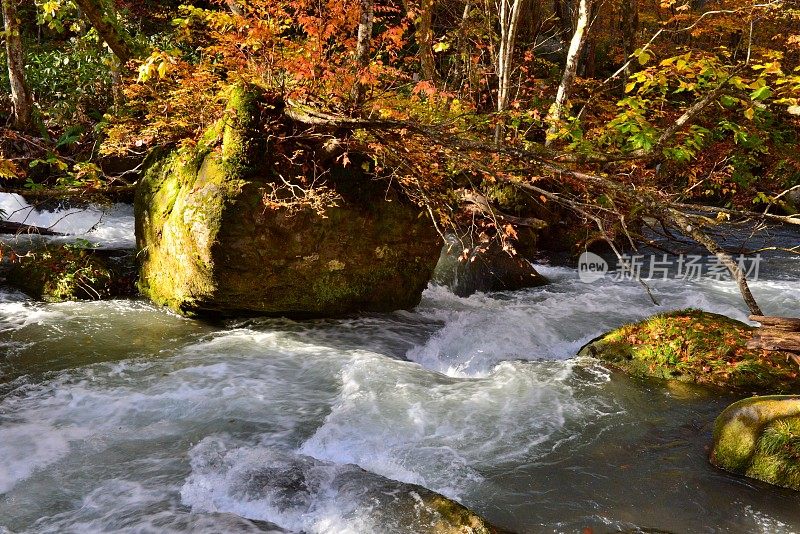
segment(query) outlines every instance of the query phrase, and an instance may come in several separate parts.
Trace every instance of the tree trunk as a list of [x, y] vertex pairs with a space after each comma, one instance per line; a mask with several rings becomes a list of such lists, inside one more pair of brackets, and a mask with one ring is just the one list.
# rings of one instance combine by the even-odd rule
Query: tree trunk
[[419, 50], [419, 55], [422, 78], [426, 80], [435, 82], [438, 78], [435, 66], [435, 59], [433, 49], [433, 39], [432, 22], [433, 16], [434, 0], [420, 0], [420, 11], [415, 19], [415, 32]]
[[630, 74], [630, 65], [628, 60], [636, 48], [637, 44], [637, 35], [639, 27], [638, 6], [637, 0], [622, 0], [621, 7], [621, 16], [620, 31], [625, 64], [628, 65], [624, 68], [622, 81], [624, 86], [626, 85]]
[[118, 59], [123, 65], [129, 61], [134, 55], [130, 45], [130, 37], [124, 29], [117, 22], [111, 10], [102, 4], [102, 0], [74, 0], [83, 13]]
[[[512, 66], [514, 49], [521, 11], [524, 0], [498, 0], [498, 7], [500, 27], [500, 43], [497, 58], [497, 74], [498, 80], [497, 103], [497, 110], [500, 114], [507, 109], [511, 90], [511, 77], [513, 70]], [[498, 122], [495, 133], [495, 143], [500, 144], [503, 134], [503, 122]]]
[[24, 53], [20, 30], [20, 21], [17, 14], [17, 4], [19, 0], [2, 0], [2, 11], [5, 30], [7, 59], [13, 109], [12, 116], [14, 128], [20, 131], [29, 132], [33, 130], [33, 97], [25, 78], [25, 66]]
[[553, 5], [553, 11], [558, 20], [559, 32], [562, 41], [565, 43], [569, 42], [570, 38], [573, 33], [573, 17], [572, 0], [554, 0]]
[[358, 29], [356, 49], [356, 63], [360, 70], [359, 77], [356, 82], [355, 89], [355, 103], [358, 108], [363, 104], [366, 94], [366, 85], [360, 80], [363, 71], [369, 67], [371, 56], [371, 43], [374, 15], [374, 4], [373, 0], [360, 0], [360, 17]]
[[694, 224], [682, 213], [673, 209], [664, 212], [665, 217], [672, 222], [674, 226], [703, 246], [718, 258], [721, 264], [725, 265], [738, 285], [740, 292], [752, 315], [762, 316], [763, 314], [751, 292], [745, 275], [739, 267], [735, 260], [728, 254], [712, 239], [695, 224]]
[[547, 120], [550, 124], [546, 142], [548, 146], [557, 132], [569, 97], [573, 87], [577, 72], [579, 60], [586, 40], [590, 23], [591, 0], [579, 0], [579, 10], [574, 33], [572, 37], [561, 82], [558, 89], [555, 101], [548, 113]]

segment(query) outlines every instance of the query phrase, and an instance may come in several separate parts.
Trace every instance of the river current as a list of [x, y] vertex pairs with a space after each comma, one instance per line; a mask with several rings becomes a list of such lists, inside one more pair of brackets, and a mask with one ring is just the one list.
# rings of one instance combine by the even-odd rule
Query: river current
[[[540, 270], [552, 283], [535, 289], [458, 298], [444, 288], [431, 285], [414, 311], [305, 322], [256, 318], [209, 323], [188, 320], [138, 300], [52, 304], [36, 303], [10, 290], [0, 290], [0, 532], [412, 532], [411, 522], [382, 506], [380, 496], [414, 483], [456, 499], [501, 527], [517, 532], [614, 532], [647, 529], [672, 532], [800, 532], [800, 495], [716, 470], [706, 462], [714, 418], [733, 398], [682, 384], [636, 380], [608, 370], [592, 359], [573, 357], [582, 344], [616, 326], [666, 310], [694, 307], [746, 320], [746, 310], [733, 282], [662, 280], [651, 282], [657, 308], [636, 282], [605, 279], [586, 285], [573, 268], [541, 265]], [[752, 288], [765, 313], [800, 316], [800, 260], [780, 256]], [[105, 231], [94, 224], [86, 227], [99, 243], [118, 242], [130, 231], [130, 213], [118, 206]]]

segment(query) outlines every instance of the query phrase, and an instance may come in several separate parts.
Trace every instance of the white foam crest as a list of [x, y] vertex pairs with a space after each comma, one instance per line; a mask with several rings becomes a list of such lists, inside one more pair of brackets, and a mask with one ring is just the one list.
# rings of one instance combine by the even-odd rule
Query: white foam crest
[[68, 234], [72, 239], [79, 237], [109, 248], [133, 248], [135, 244], [134, 233], [134, 219], [132, 206], [125, 204], [115, 204], [109, 207], [91, 206], [84, 208], [72, 208], [50, 212], [37, 210], [19, 194], [0, 193], [0, 207], [9, 221], [47, 228], [60, 233]]
[[[594, 399], [578, 399], [570, 382], [575, 379], [570, 362], [538, 364], [534, 367], [519, 363], [502, 363], [486, 379], [458, 380], [434, 374], [404, 362], [361, 361], [342, 370], [342, 391], [323, 425], [299, 449], [300, 453], [325, 461], [356, 464], [367, 470], [395, 480], [422, 485], [452, 498], [461, 498], [474, 487], [485, 482], [481, 470], [511, 461], [528, 461], [547, 451], [568, 423], [596, 418], [603, 414]], [[605, 377], [593, 376], [589, 380], [605, 380]]]
[[181, 490], [182, 503], [190, 506], [195, 513], [230, 513], [253, 519], [264, 520], [293, 531], [320, 534], [378, 532], [406, 533], [431, 532], [440, 527], [441, 517], [430, 499], [438, 496], [424, 488], [391, 480], [363, 470], [356, 466], [323, 461], [272, 447], [244, 442], [224, 434], [205, 438], [190, 451], [191, 472]]
[[302, 344], [280, 341], [278, 334], [233, 332], [188, 347], [176, 357], [160, 360], [98, 364], [62, 373], [56, 378], [42, 384], [30, 384], [21, 379], [20, 385], [0, 402], [0, 413], [14, 414], [0, 426], [0, 493], [9, 491], [20, 481], [65, 457], [80, 440], [98, 449], [142, 434], [151, 438], [180, 434], [193, 425], [200, 427], [218, 419], [245, 420], [269, 425], [277, 442], [292, 434], [299, 426], [319, 419], [336, 394], [336, 374], [350, 356], [324, 357], [328, 350]]
[[39, 534], [59, 534], [65, 532], [111, 532], [128, 533], [157, 532], [166, 534], [184, 532], [208, 533], [231, 532], [255, 533], [260, 532], [279, 532], [278, 530], [266, 531], [246, 519], [228, 514], [193, 514], [181, 509], [177, 500], [177, 489], [168, 485], [147, 485], [136, 481], [121, 479], [110, 479], [84, 496], [79, 505], [68, 511], [40, 518], [27, 532]]
[[[445, 325], [425, 343], [408, 351], [407, 358], [426, 367], [449, 376], [462, 377], [486, 376], [497, 363], [508, 360], [564, 359], [572, 357], [581, 346], [593, 338], [624, 323], [641, 319], [657, 313], [690, 307], [723, 314], [740, 320], [747, 320], [746, 308], [733, 282], [705, 280], [697, 283], [673, 280], [649, 282], [660, 305], [654, 306], [642, 287], [635, 282], [615, 282], [608, 279], [591, 284], [579, 282], [576, 271], [552, 267], [547, 269], [552, 284], [524, 291], [491, 295], [476, 294], [468, 298], [458, 298], [444, 288], [436, 286], [428, 288], [418, 312], [432, 320], [444, 321]], [[800, 313], [800, 289], [795, 282], [761, 281], [751, 284], [765, 311], [783, 314]]]
[[340, 500], [329, 488], [337, 470], [336, 466], [318, 465], [283, 452], [259, 446], [247, 447], [228, 443], [230, 437], [207, 437], [190, 451], [192, 471], [181, 490], [181, 500], [196, 512], [227, 512], [254, 519], [269, 521], [294, 531], [358, 533], [344, 518], [355, 510], [356, 503]]
[[85, 437], [88, 433], [76, 425], [63, 426], [57, 433], [49, 423], [26, 422], [18, 424], [9, 424], [3, 423], [0, 427], [0, 496], [14, 487], [18, 482], [27, 478], [37, 471], [53, 464], [68, 453], [71, 442]]

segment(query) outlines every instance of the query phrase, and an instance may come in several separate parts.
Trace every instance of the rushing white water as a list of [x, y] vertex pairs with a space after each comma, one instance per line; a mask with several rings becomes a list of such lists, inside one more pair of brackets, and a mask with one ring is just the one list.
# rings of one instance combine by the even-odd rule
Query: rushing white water
[[[105, 207], [94, 205], [55, 210], [41, 210], [27, 202], [23, 197], [17, 194], [0, 193], [0, 214], [4, 220], [45, 228], [66, 235], [65, 237], [51, 238], [60, 241], [68, 241], [80, 238], [107, 248], [133, 248], [135, 243], [133, 237], [134, 220], [132, 207], [127, 204], [116, 204]], [[16, 239], [25, 239], [20, 236]]]
[[[800, 499], [796, 494], [719, 472], [705, 462], [713, 418], [731, 401], [691, 387], [633, 380], [609, 372], [592, 360], [571, 358], [582, 344], [606, 330], [659, 311], [693, 306], [745, 320], [747, 313], [732, 282], [653, 281], [653, 293], [663, 305], [654, 307], [640, 286], [631, 282], [581, 283], [574, 269], [541, 267], [551, 285], [524, 291], [458, 298], [442, 288], [430, 287], [416, 311], [305, 323], [283, 320], [249, 319], [216, 326], [187, 320], [135, 301], [41, 305], [9, 292], [0, 299], [0, 526], [15, 532], [421, 532], [413, 483], [455, 498], [503, 527], [520, 532], [578, 532], [587, 526], [601, 532], [647, 527], [674, 532], [800, 532]], [[800, 315], [800, 290], [795, 263], [788, 263], [791, 275], [756, 281], [752, 289], [768, 314]]]

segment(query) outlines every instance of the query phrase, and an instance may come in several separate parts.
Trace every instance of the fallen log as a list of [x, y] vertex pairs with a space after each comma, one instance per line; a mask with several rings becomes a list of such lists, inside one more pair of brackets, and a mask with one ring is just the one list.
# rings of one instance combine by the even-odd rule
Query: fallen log
[[67, 234], [56, 232], [47, 228], [15, 222], [7, 221], [0, 221], [0, 234], [34, 234], [52, 236], [62, 236]]
[[784, 351], [800, 353], [800, 332], [785, 332], [770, 330], [764, 330], [759, 329], [755, 335], [747, 342], [747, 347], [753, 349], [761, 349], [771, 351]]
[[772, 317], [756, 315], [750, 315], [749, 319], [753, 321], [761, 323], [762, 328], [768, 328], [782, 330], [792, 332], [800, 332], [800, 318], [776, 317]]

